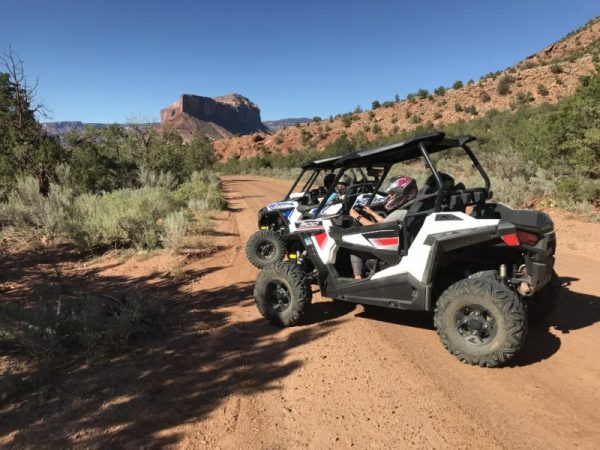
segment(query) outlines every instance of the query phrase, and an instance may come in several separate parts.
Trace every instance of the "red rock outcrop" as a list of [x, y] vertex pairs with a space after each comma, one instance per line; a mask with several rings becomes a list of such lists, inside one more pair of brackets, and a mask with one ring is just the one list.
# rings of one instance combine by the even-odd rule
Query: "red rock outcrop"
[[196, 132], [202, 132], [210, 138], [216, 140], [230, 137], [234, 135], [242, 135], [257, 132], [267, 132], [267, 129], [261, 121], [260, 110], [255, 104], [245, 97], [238, 94], [232, 94], [213, 98], [187, 94], [183, 94], [176, 102], [161, 110], [161, 120], [160, 129], [175, 128], [182, 136], [185, 141], [190, 141]]

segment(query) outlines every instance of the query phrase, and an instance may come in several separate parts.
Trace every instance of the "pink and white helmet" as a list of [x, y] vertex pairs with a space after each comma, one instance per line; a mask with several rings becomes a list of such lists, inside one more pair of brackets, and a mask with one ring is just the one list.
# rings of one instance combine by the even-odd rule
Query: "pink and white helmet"
[[384, 205], [385, 211], [391, 211], [397, 209], [416, 197], [418, 191], [416, 182], [412, 177], [406, 176], [396, 176], [391, 178], [389, 186], [385, 191], [388, 194]]

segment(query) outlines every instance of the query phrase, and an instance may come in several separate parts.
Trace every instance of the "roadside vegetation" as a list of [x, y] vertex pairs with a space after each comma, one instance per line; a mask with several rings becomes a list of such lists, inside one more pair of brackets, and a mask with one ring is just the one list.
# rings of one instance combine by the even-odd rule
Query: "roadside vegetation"
[[[62, 141], [44, 132], [37, 118], [45, 115], [46, 107], [36, 102], [35, 85], [29, 84], [21, 60], [9, 49], [0, 59], [0, 260], [4, 267], [2, 283], [19, 273], [24, 260], [47, 259], [51, 254], [59, 261], [41, 269], [40, 281], [30, 293], [22, 280], [16, 280], [23, 292], [23, 301], [0, 301], [0, 349], [10, 349], [10, 357], [19, 364], [33, 365], [44, 378], [52, 367], [59, 367], [66, 359], [82, 356], [89, 359], [110, 350], [120, 350], [141, 337], [159, 332], [164, 328], [166, 319], [164, 302], [154, 294], [134, 295], [125, 286], [127, 282], [113, 283], [100, 292], [90, 292], [90, 286], [65, 284], [59, 265], [62, 259], [83, 262], [110, 249], [129, 249], [121, 255], [132, 255], [131, 249], [147, 252], [155, 249], [186, 250], [197, 244], [208, 224], [209, 211], [223, 209], [226, 204], [221, 192], [219, 177], [211, 170], [217, 159], [211, 142], [201, 135], [187, 145], [176, 132], [159, 132], [151, 125], [131, 123], [126, 126], [89, 127], [82, 133], [71, 132]], [[0, 397], [27, 388], [37, 389], [39, 382], [22, 378], [17, 369], [12, 375], [0, 367]], [[62, 287], [57, 291], [45, 287], [44, 277], [48, 277], [48, 287], [57, 283]], [[178, 253], [167, 253], [175, 258]]]
[[[518, 207], [536, 205], [541, 206], [559, 206], [582, 214], [593, 220], [599, 220], [600, 183], [600, 77], [597, 70], [595, 74], [581, 78], [579, 86], [573, 94], [554, 105], [546, 104], [532, 106], [526, 101], [520, 102], [514, 111], [501, 111], [492, 110], [468, 122], [463, 120], [435, 128], [449, 135], [472, 134], [478, 138], [478, 143], [473, 145], [486, 170], [491, 177], [496, 200]], [[223, 173], [252, 173], [268, 176], [287, 178], [297, 173], [297, 167], [303, 162], [342, 154], [359, 149], [372, 148], [401, 140], [414, 133], [431, 131], [435, 127], [429, 122], [418, 126], [415, 130], [383, 136], [369, 142], [363, 132], [351, 137], [344, 134], [320, 151], [309, 147], [283, 154], [267, 151], [254, 158], [246, 159], [231, 159], [218, 166]], [[440, 166], [450, 168], [450, 173], [458, 176], [467, 172], [467, 167], [458, 165], [458, 161], [444, 161]], [[422, 166], [413, 165], [407, 169], [409, 174], [417, 175], [423, 170]]]

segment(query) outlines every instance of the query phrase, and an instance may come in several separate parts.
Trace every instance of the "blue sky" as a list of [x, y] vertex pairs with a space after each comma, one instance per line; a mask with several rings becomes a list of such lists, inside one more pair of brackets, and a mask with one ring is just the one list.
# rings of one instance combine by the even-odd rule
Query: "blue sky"
[[183, 93], [213, 96], [234, 92], [242, 93], [260, 106], [263, 120], [316, 115], [326, 117], [354, 109], [358, 104], [366, 110], [374, 99], [382, 101], [423, 88], [430, 89], [459, 80], [476, 79], [484, 73], [505, 68], [558, 39], [600, 13], [600, 4], [597, 0], [499, 1], [351, 1], [182, 1], [162, 1], [0, 0], [0, 50], [10, 46], [20, 55], [31, 78], [40, 77], [39, 97], [52, 109], [52, 120], [80, 120], [86, 122], [124, 122], [131, 116], [158, 121], [160, 109], [174, 101]]

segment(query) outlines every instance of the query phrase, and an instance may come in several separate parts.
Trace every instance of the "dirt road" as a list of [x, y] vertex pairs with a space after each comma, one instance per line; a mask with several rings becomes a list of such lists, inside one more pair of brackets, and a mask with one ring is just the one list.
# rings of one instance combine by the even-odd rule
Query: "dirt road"
[[[27, 411], [21, 404], [0, 409], [0, 445], [28, 446], [38, 444], [135, 447], [149, 445], [189, 448], [546, 448], [600, 448], [600, 256], [598, 250], [600, 226], [575, 222], [557, 213], [559, 240], [557, 270], [565, 286], [556, 311], [545, 325], [532, 328], [526, 348], [509, 368], [483, 369], [462, 364], [442, 348], [428, 314], [383, 310], [366, 314], [361, 306], [334, 303], [315, 295], [312, 309], [302, 326], [278, 330], [262, 319], [253, 303], [252, 290], [257, 271], [245, 259], [244, 246], [247, 237], [256, 230], [256, 211], [265, 204], [283, 197], [288, 185], [277, 181], [242, 176], [225, 179], [224, 185], [231, 211], [218, 219], [214, 238], [218, 253], [186, 264], [173, 311], [181, 321], [175, 338], [111, 361], [111, 367], [80, 367], [59, 378], [50, 401]], [[132, 283], [135, 269], [114, 263], [95, 270], [94, 277], [108, 285], [118, 281]], [[174, 286], [176, 278], [152, 279], [152, 286]]]
[[[250, 448], [306, 447], [315, 448], [337, 447], [382, 448], [411, 446], [431, 448], [560, 448], [571, 447], [598, 448], [600, 444], [600, 322], [600, 264], [598, 260], [579, 257], [564, 244], [559, 250], [557, 269], [567, 286], [555, 313], [546, 325], [532, 329], [526, 349], [511, 367], [497, 370], [482, 369], [461, 364], [443, 349], [433, 329], [429, 315], [383, 310], [368, 316], [360, 306], [335, 305], [316, 296], [314, 310], [304, 326], [275, 331], [264, 340], [282, 342], [286, 353], [279, 363], [288, 366], [284, 374], [271, 382], [268, 388], [248, 395], [241, 393], [228, 397], [219, 412], [185, 430], [183, 445], [194, 445], [200, 441], [221, 447]], [[286, 185], [277, 182], [239, 177], [228, 179], [225, 184], [241, 246], [256, 227], [256, 211], [267, 202], [282, 198]], [[240, 248], [227, 271], [216, 274], [210, 284], [251, 282], [256, 274]], [[251, 302], [233, 306], [230, 323], [242, 325], [260, 316]]]

